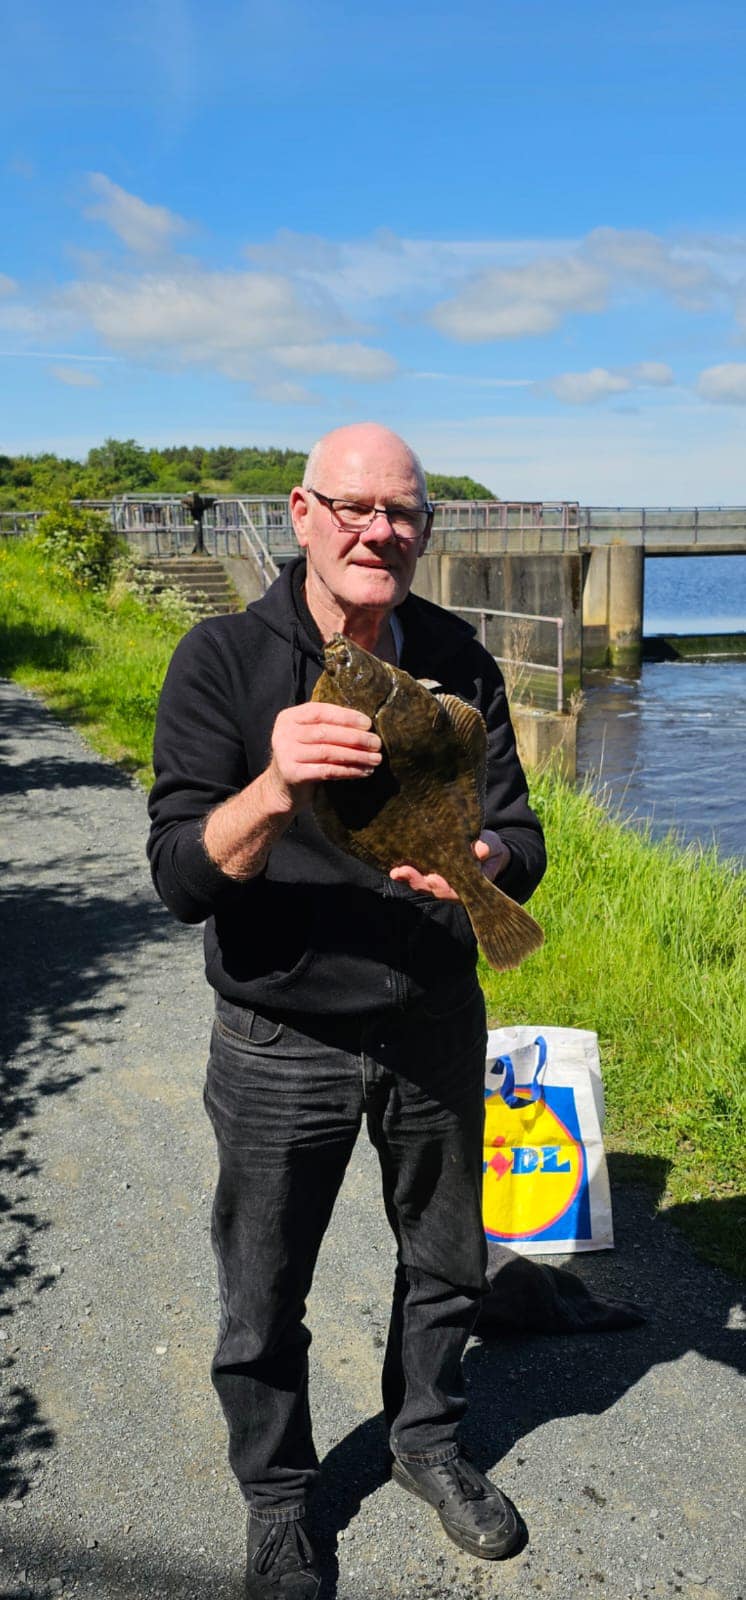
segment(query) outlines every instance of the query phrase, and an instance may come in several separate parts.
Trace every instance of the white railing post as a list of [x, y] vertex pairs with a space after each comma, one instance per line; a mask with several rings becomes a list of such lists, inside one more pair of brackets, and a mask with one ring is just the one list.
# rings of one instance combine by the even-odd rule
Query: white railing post
[[557, 629], [557, 710], [561, 713], [564, 709], [564, 619], [558, 617], [556, 621]]

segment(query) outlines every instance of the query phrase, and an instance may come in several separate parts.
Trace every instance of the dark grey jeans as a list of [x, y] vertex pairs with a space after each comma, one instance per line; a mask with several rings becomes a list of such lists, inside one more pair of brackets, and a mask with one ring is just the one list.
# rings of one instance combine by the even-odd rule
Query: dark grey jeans
[[222, 1319], [211, 1373], [228, 1423], [230, 1460], [253, 1515], [271, 1520], [301, 1516], [318, 1472], [308, 1405], [308, 1331], [302, 1320], [318, 1253], [363, 1117], [380, 1160], [384, 1204], [398, 1245], [393, 1303], [382, 1377], [383, 1399], [393, 1453], [401, 1459], [438, 1463], [457, 1454], [456, 1429], [466, 1407], [460, 1361], [483, 1292], [486, 1255], [481, 1210], [485, 1014], [481, 991], [470, 976], [424, 1005], [374, 1021], [306, 1018], [303, 1030], [218, 998], [204, 1098], [218, 1142], [219, 1175], [213, 1211], [213, 1241], [218, 1267]]

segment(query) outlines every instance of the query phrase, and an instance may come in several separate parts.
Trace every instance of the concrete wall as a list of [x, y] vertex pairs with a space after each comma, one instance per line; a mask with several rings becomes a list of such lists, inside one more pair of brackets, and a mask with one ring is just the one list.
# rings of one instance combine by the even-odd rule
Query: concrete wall
[[553, 765], [567, 782], [575, 782], [577, 770], [577, 716], [565, 713], [541, 711], [519, 706], [512, 706], [511, 714], [519, 757], [524, 768], [528, 770], [541, 769]]
[[[565, 700], [581, 683], [581, 620], [583, 557], [579, 554], [517, 554], [485, 556], [430, 552], [419, 562], [414, 585], [415, 592], [454, 609], [474, 607], [562, 617], [564, 624], [565, 674], [564, 685]], [[557, 659], [557, 628], [548, 622], [526, 624], [525, 629], [510, 619], [493, 618], [487, 621], [486, 643], [489, 650], [498, 657], [509, 657], [518, 653], [536, 662], [553, 667]], [[549, 706], [556, 703], [556, 679], [548, 673], [535, 676], [536, 696]], [[478, 626], [478, 619], [470, 615], [466, 619]]]
[[237, 557], [221, 556], [219, 560], [221, 565], [230, 577], [241, 599], [247, 604], [260, 598], [263, 591], [258, 569], [253, 560], [248, 557]]

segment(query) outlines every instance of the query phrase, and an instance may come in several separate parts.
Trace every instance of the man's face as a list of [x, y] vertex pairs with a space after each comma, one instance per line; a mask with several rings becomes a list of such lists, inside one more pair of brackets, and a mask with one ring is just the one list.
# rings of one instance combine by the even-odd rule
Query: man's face
[[[407, 542], [397, 538], [385, 516], [377, 516], [366, 531], [347, 532], [336, 526], [330, 509], [315, 499], [308, 489], [294, 491], [290, 501], [298, 544], [306, 551], [310, 585], [345, 613], [359, 609], [387, 611], [401, 603], [411, 586], [418, 558], [427, 543], [423, 537]], [[362, 505], [421, 507], [425, 497], [417, 469], [404, 444], [393, 436], [375, 434], [357, 441], [329, 439], [317, 468], [313, 488], [328, 497]]]

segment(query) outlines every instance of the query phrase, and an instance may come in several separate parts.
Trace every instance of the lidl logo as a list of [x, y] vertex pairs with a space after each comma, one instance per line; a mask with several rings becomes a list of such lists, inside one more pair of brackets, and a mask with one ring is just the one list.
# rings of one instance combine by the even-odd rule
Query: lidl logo
[[488, 1094], [486, 1109], [483, 1190], [483, 1212], [486, 1235], [491, 1239], [506, 1242], [522, 1239], [591, 1239], [591, 1223], [586, 1162], [572, 1088], [547, 1086], [538, 1100], [518, 1094], [519, 1104], [510, 1109], [498, 1091]]

